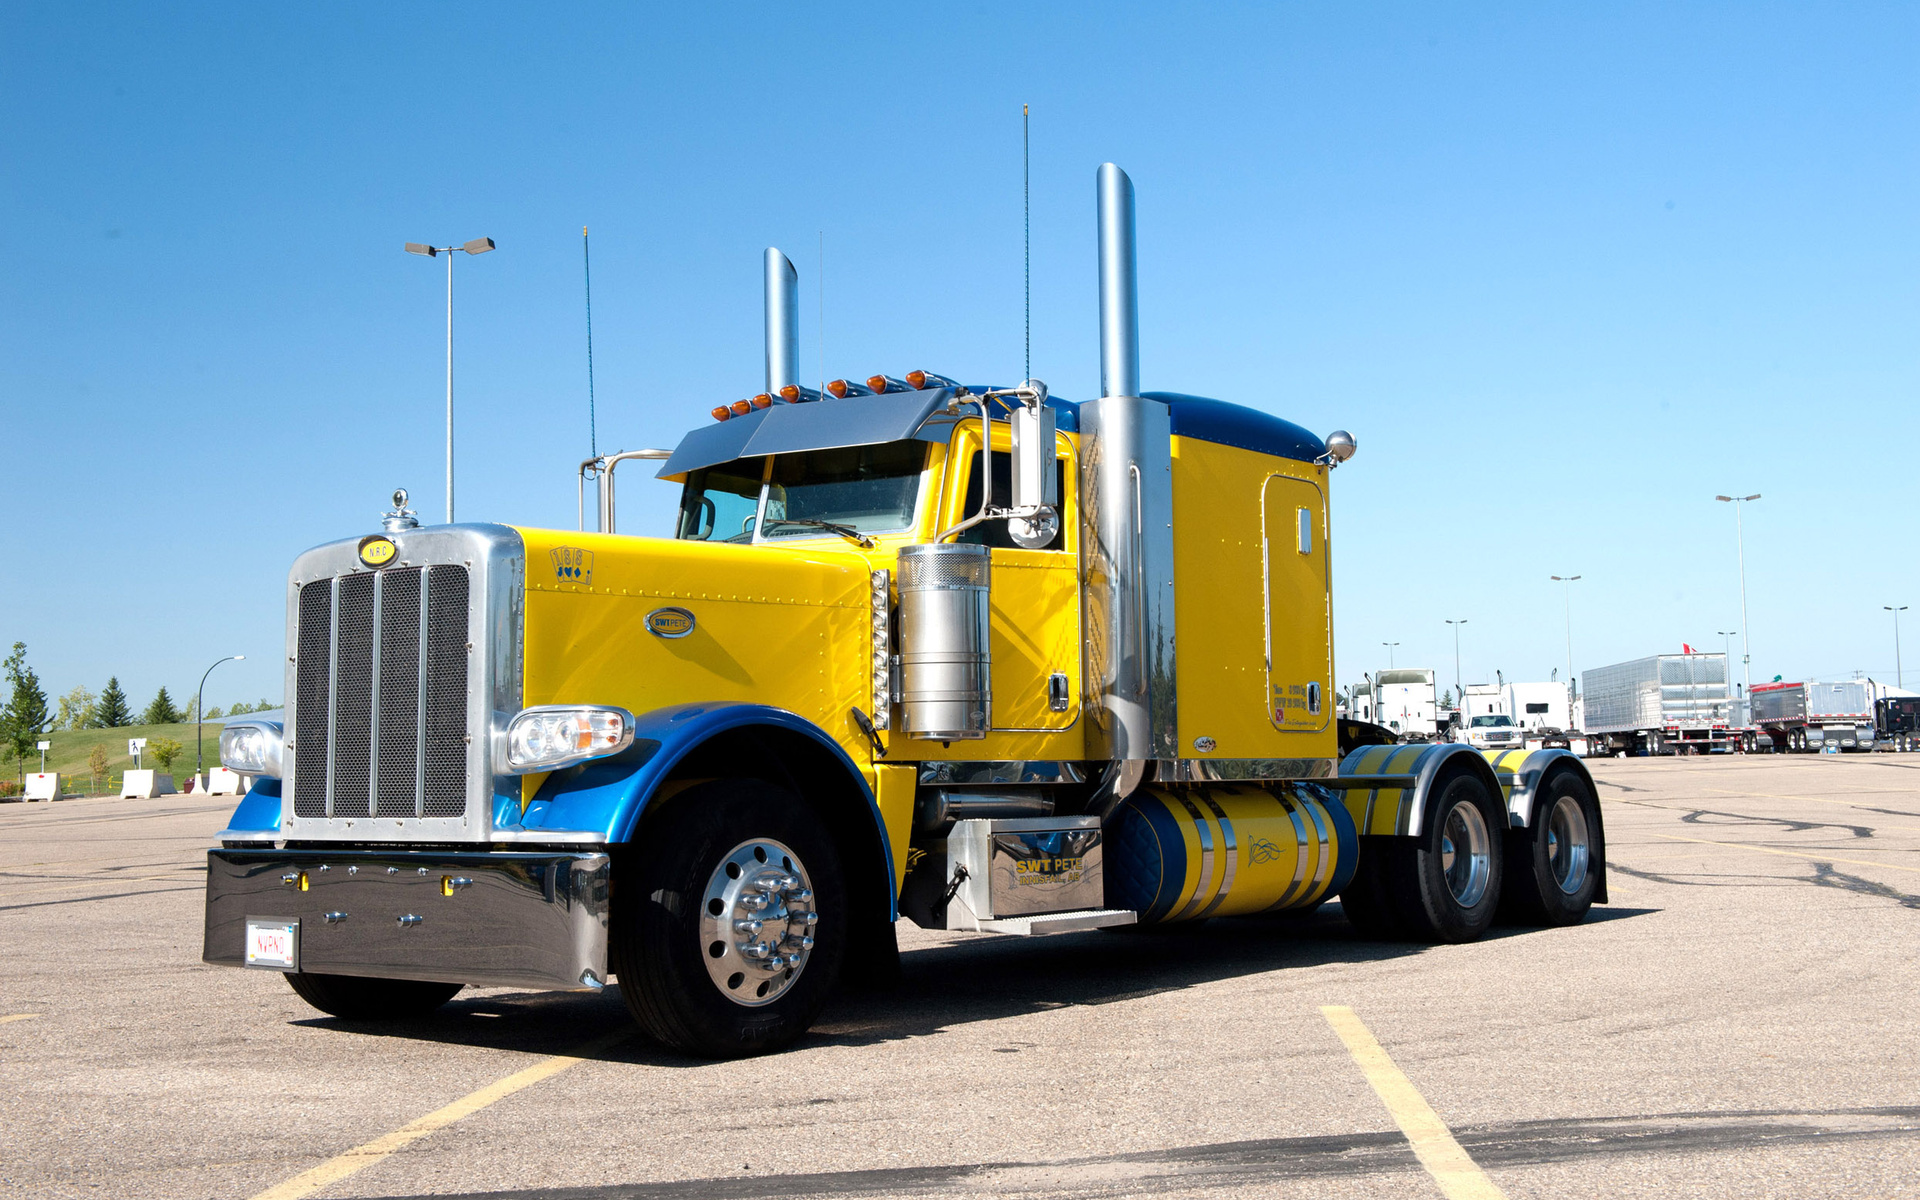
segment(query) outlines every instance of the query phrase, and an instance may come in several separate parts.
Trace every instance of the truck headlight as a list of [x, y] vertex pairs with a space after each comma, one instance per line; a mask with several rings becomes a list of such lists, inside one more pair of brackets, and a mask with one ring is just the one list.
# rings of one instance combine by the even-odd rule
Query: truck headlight
[[633, 742], [635, 721], [631, 713], [622, 708], [595, 706], [542, 706], [523, 710], [510, 721], [504, 734], [506, 770], [511, 775], [551, 770], [620, 752]]
[[219, 741], [219, 753], [222, 765], [241, 775], [278, 778], [282, 776], [283, 727], [281, 723], [268, 721], [233, 722], [223, 728]]

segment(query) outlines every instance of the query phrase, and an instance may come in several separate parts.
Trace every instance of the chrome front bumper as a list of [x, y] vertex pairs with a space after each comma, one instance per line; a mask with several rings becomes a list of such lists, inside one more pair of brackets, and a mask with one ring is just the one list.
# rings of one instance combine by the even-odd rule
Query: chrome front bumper
[[244, 966], [248, 918], [298, 923], [298, 966], [302, 972], [549, 989], [597, 989], [607, 982], [609, 859], [605, 853], [507, 853], [385, 850], [304, 851], [221, 849], [209, 851], [203, 960], [214, 965]]

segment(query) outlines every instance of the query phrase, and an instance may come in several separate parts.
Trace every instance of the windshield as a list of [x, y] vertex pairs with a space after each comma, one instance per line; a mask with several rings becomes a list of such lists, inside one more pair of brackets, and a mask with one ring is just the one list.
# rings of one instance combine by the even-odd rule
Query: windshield
[[747, 542], [752, 537], [765, 460], [745, 460], [696, 471], [689, 476], [684, 489], [676, 537], [683, 540]]
[[1504, 715], [1474, 716], [1471, 721], [1472, 727], [1478, 728], [1491, 727], [1511, 727], [1511, 718]]
[[911, 527], [927, 447], [924, 443], [908, 441], [869, 446], [832, 449], [775, 457], [767, 494], [763, 539], [822, 535], [822, 521], [866, 533]]
[[836, 536], [834, 527], [864, 533], [911, 528], [928, 446], [915, 440], [868, 446], [839, 448], [776, 456], [764, 486], [765, 459], [743, 460], [691, 473], [684, 489], [677, 535], [680, 539], [743, 542], [755, 540], [755, 524], [764, 491], [764, 527], [758, 531], [759, 541], [796, 537]]

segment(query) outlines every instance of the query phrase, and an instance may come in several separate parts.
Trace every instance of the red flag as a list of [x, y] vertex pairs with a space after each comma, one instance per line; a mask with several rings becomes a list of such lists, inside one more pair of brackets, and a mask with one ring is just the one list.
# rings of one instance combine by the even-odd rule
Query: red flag
[[1690, 654], [1696, 653], [1689, 644], [1683, 642], [1683, 654]]

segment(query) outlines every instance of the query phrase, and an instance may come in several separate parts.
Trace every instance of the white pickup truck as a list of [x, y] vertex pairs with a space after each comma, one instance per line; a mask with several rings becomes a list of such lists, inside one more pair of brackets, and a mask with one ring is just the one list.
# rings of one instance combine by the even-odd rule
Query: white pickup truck
[[1508, 714], [1484, 714], [1471, 716], [1468, 724], [1462, 731], [1462, 739], [1475, 748], [1484, 749], [1497, 749], [1520, 748], [1524, 743], [1524, 733]]

